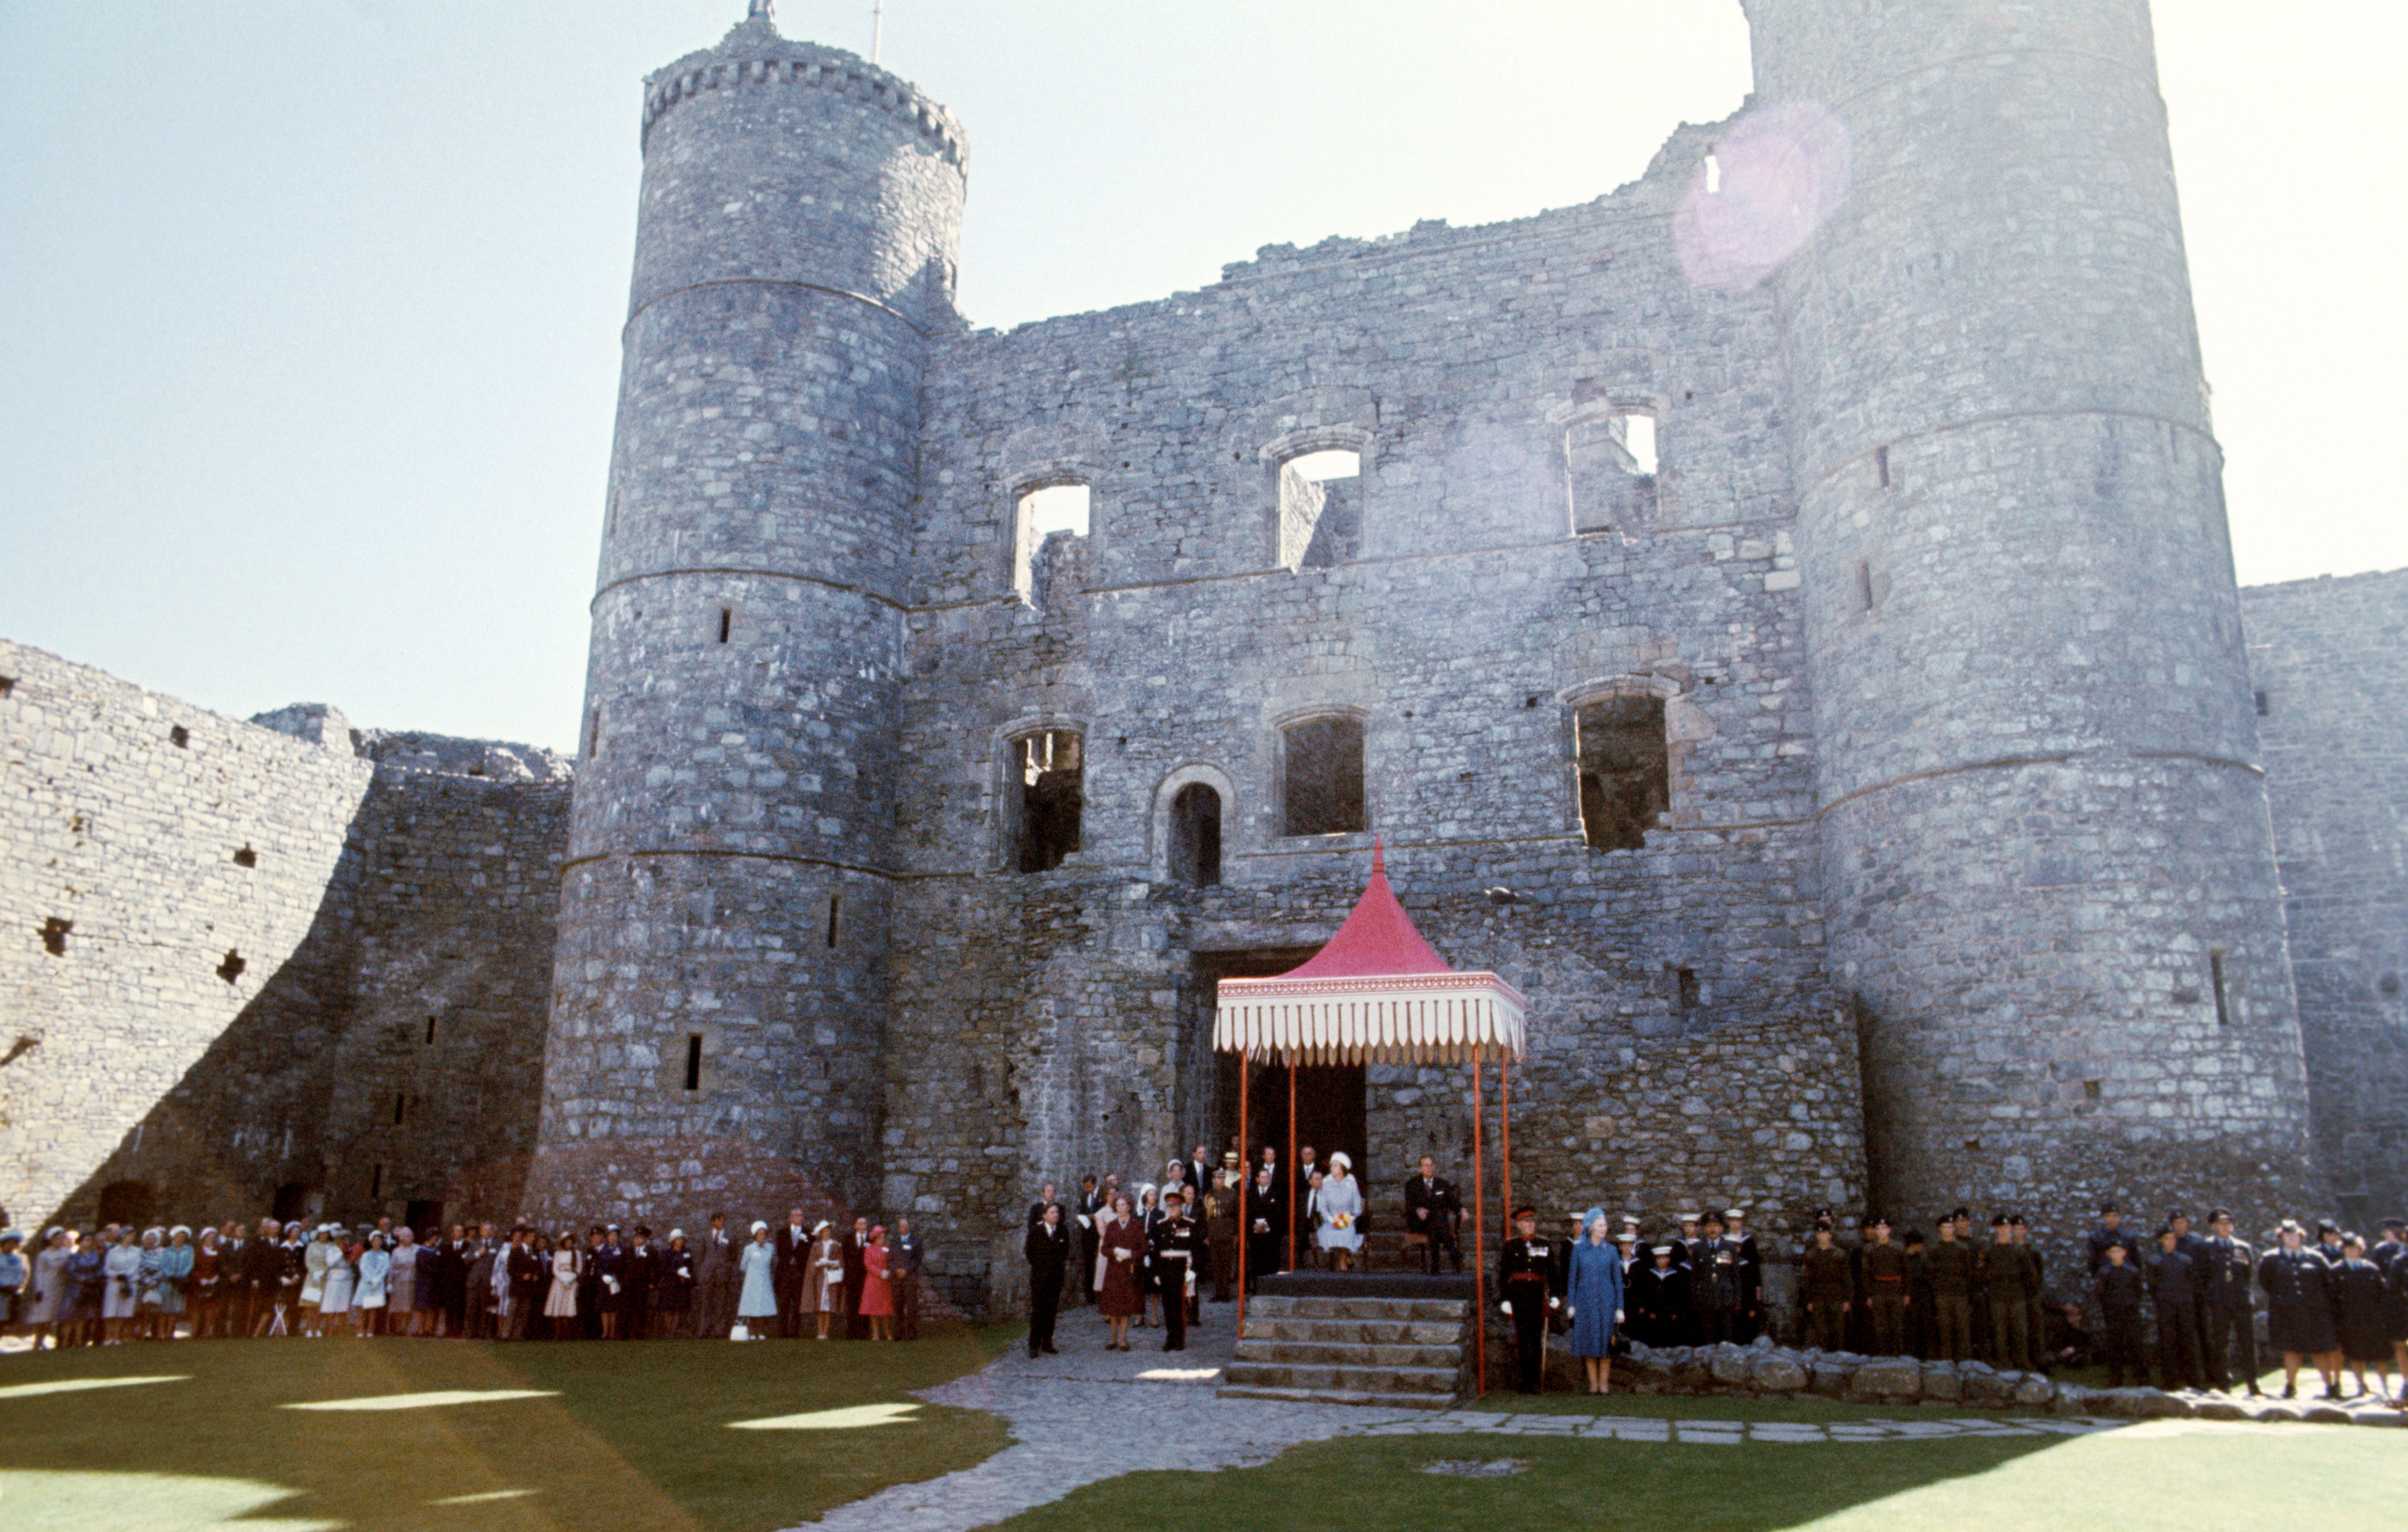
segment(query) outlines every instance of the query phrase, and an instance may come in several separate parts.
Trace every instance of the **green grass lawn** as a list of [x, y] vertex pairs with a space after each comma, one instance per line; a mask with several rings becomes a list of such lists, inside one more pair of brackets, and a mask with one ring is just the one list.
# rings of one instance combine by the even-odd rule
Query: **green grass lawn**
[[[786, 1527], [882, 1488], [973, 1466], [1009, 1444], [1004, 1423], [982, 1412], [921, 1405], [907, 1394], [972, 1370], [1018, 1336], [1017, 1326], [999, 1326], [894, 1344], [790, 1342], [469, 1343], [392, 1340], [159, 1343], [0, 1357], [0, 1390], [64, 1380], [187, 1373], [185, 1381], [15, 1397], [0, 1394], [0, 1526], [135, 1527], [174, 1532], [257, 1507], [241, 1528], [338, 1523], [362, 1528], [631, 1528], [741, 1532]], [[444, 1390], [555, 1390], [557, 1396], [377, 1412], [292, 1411], [287, 1404]], [[910, 1403], [910, 1419], [838, 1429], [733, 1430], [734, 1422], [860, 1406]]]
[[[1092, 1532], [1096, 1527], [1207, 1525], [1218, 1532], [1357, 1532], [1363, 1528], [1678, 1526], [1688, 1532], [1813, 1527], [1818, 1532], [1888, 1532], [1973, 1525], [2184, 1532], [2384, 1524], [2408, 1478], [2408, 1441], [2392, 1432], [2344, 1426], [2213, 1426], [2204, 1423], [2164, 1423], [2082, 1438], [1968, 1438], [1923, 1441], [1695, 1444], [1459, 1435], [1349, 1439], [1292, 1448], [1265, 1467], [1209, 1474], [1150, 1472], [1093, 1485], [1000, 1525], [1016, 1532]], [[1881, 1412], [1833, 1405], [1704, 1399], [1618, 1400], [1616, 1411], [1699, 1419], [1840, 1419]], [[1432, 1461], [1522, 1459], [1526, 1470], [1507, 1478], [1452, 1478], [1419, 1471]]]

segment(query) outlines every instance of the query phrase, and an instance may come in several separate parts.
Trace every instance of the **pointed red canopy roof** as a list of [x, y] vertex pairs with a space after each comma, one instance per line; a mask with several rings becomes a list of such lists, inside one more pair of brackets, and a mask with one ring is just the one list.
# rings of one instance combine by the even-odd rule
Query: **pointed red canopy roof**
[[1283, 979], [1330, 979], [1452, 972], [1449, 966], [1422, 937], [1394, 895], [1385, 877], [1382, 844], [1375, 839], [1371, 878], [1353, 911], [1330, 941], [1308, 962], [1280, 977]]

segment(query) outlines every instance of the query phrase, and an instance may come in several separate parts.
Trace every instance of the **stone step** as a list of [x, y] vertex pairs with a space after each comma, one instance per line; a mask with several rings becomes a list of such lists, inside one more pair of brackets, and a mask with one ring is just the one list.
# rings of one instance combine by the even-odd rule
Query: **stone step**
[[1224, 1371], [1225, 1384], [1232, 1387], [1283, 1388], [1386, 1395], [1400, 1393], [1454, 1393], [1458, 1374], [1455, 1367], [1306, 1365], [1232, 1361]]
[[1466, 1337], [1461, 1318], [1434, 1323], [1386, 1322], [1281, 1319], [1259, 1319], [1250, 1313], [1240, 1338], [1249, 1340], [1307, 1342], [1322, 1344], [1455, 1346]]
[[1453, 1409], [1456, 1397], [1451, 1393], [1374, 1392], [1252, 1386], [1225, 1386], [1217, 1391], [1218, 1397], [1254, 1398], [1296, 1402], [1436, 1410]]
[[1374, 1321], [1397, 1323], [1460, 1323], [1467, 1304], [1460, 1299], [1300, 1297], [1262, 1296], [1248, 1298], [1247, 1310], [1249, 1323], [1258, 1316], [1268, 1319], [1309, 1319]]
[[1242, 1363], [1292, 1364], [1434, 1368], [1453, 1373], [1461, 1366], [1461, 1348], [1456, 1345], [1374, 1345], [1287, 1340], [1268, 1341], [1250, 1339], [1239, 1343], [1233, 1359]]

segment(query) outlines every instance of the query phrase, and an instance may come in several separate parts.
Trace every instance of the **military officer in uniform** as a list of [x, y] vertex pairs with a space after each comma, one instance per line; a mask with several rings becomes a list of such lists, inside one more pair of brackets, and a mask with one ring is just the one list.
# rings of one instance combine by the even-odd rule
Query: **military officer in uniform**
[[1549, 1316], [1559, 1304], [1563, 1281], [1563, 1256], [1554, 1242], [1538, 1237], [1536, 1209], [1525, 1206], [1514, 1210], [1516, 1236], [1504, 1241], [1499, 1256], [1498, 1278], [1500, 1310], [1511, 1318], [1515, 1331], [1518, 1386], [1523, 1393], [1537, 1394], [1544, 1388], [1544, 1345]]
[[1229, 1302], [1236, 1271], [1239, 1238], [1238, 1206], [1242, 1170], [1237, 1151], [1225, 1152], [1223, 1167], [1212, 1173], [1209, 1188], [1202, 1196], [1202, 1212], [1213, 1283], [1213, 1302]]
[[2322, 1256], [2304, 1247], [2304, 1229], [2297, 1221], [2286, 1220], [2278, 1228], [2279, 1246], [2260, 1259], [2258, 1277], [2268, 1296], [2269, 1347], [2282, 1354], [2286, 1376], [2285, 1398], [2297, 1397], [2297, 1376], [2303, 1360], [2312, 1360], [2326, 1382], [2326, 1397], [2337, 1398], [2342, 1360], [2327, 1279], [2331, 1269]]
[[1828, 1215], [1817, 1219], [1811, 1242], [1801, 1257], [1800, 1294], [1807, 1314], [1809, 1344], [1819, 1351], [1835, 1352], [1846, 1350], [1846, 1325], [1855, 1299], [1852, 1265], [1847, 1253], [1834, 1244], [1834, 1224]]
[[1906, 1355], [1910, 1269], [1904, 1251], [1891, 1242], [1892, 1227], [1885, 1217], [1875, 1213], [1867, 1225], [1868, 1240], [1859, 1250], [1857, 1261], [1870, 1330], [1869, 1345], [1873, 1355]]
[[2204, 1287], [2207, 1337], [2204, 1357], [2210, 1385], [2228, 1392], [2242, 1384], [2252, 1397], [2260, 1396], [2252, 1286], [2256, 1258], [2251, 1247], [2233, 1237], [2233, 1220], [2228, 1209], [2215, 1208], [2209, 1216], [2210, 1235], [2201, 1242], [2201, 1283]]
[[2104, 1264], [2104, 1252], [2110, 1245], [2120, 1245], [2126, 1250], [2128, 1263], [2136, 1261], [2140, 1253], [2139, 1248], [2128, 1232], [2121, 1229], [2119, 1208], [2110, 1201], [2101, 1205], [2100, 1210], [2100, 1224], [2087, 1238], [2086, 1269], [2094, 1278]]
[[2122, 1388], [2128, 1369], [2143, 1383], [2147, 1371], [2142, 1358], [2142, 1299], [2144, 1289], [2142, 1272], [2128, 1262], [2129, 1247], [2120, 1239], [2098, 1246], [2102, 1264], [2093, 1282], [2103, 1318], [2105, 1360], [2111, 1388]]
[[1724, 1240], [1731, 1247], [1739, 1297], [1730, 1339], [1740, 1345], [1751, 1345], [1762, 1327], [1763, 1312], [1762, 1256], [1756, 1238], [1744, 1228], [1745, 1210], [1740, 1207], [1726, 1209]]
[[1176, 1185], [1163, 1194], [1162, 1215], [1154, 1224], [1150, 1241], [1154, 1268], [1161, 1285], [1162, 1309], [1166, 1335], [1162, 1349], [1166, 1352], [1184, 1351], [1191, 1295], [1189, 1285], [1202, 1241], [1195, 1221], [1186, 1215], [1183, 1194]]
[[1983, 1253], [1983, 1274], [1989, 1310], [1993, 1366], [2004, 1370], [2028, 1370], [2032, 1364], [2027, 1304], [2026, 1250], [2013, 1243], [2012, 1221], [2002, 1212], [1992, 1219], [1993, 1245]]
[[1964, 1361], [1971, 1357], [1971, 1312], [1972, 1289], [1977, 1262], [1974, 1253], [1957, 1239], [1954, 1215], [1943, 1217], [1938, 1224], [1938, 1241], [1925, 1253], [1923, 1272], [1930, 1293], [1932, 1310], [1931, 1360]]
[[2046, 1340], [2044, 1295], [2046, 1284], [2043, 1257], [2038, 1248], [2030, 1244], [2028, 1223], [2019, 1213], [2009, 1217], [2014, 1244], [2024, 1253], [2026, 1289], [2026, 1311], [2027, 1337], [2033, 1367], [2045, 1373], [2051, 1367]]
[[2156, 1310], [2158, 1332], [2158, 1387], [2168, 1392], [2206, 1386], [2199, 1348], [2200, 1288], [2194, 1261], [2178, 1248], [2176, 1231], [2169, 1224], [2160, 1226], [2157, 1233], [2157, 1252], [2150, 1257], [2147, 1267], [2148, 1284]]
[[1697, 1343], [1712, 1346], [1733, 1339], [1740, 1304], [1740, 1277], [1737, 1248], [1726, 1237], [1722, 1215], [1709, 1212], [1704, 1221], [1706, 1237], [1700, 1244], [1697, 1264], [1692, 1272], [1692, 1297], [1697, 1322]]

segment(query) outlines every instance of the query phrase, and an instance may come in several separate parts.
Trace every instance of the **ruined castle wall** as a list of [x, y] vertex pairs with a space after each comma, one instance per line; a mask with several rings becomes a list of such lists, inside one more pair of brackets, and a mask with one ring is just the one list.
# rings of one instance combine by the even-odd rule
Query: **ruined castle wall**
[[2243, 589], [2242, 606], [2266, 768], [2318, 1154], [2348, 1220], [2362, 1227], [2408, 1205], [2408, 570], [2402, 570]]
[[[276, 1207], [351, 1216], [405, 1212], [416, 1198], [509, 1215], [532, 1146], [568, 793], [566, 765], [538, 750], [424, 736], [356, 734], [331, 709], [298, 707], [240, 723], [23, 647], [0, 646], [7, 753], [0, 834], [12, 850], [0, 883], [13, 945], [0, 964], [12, 1038], [30, 1040], [0, 1071], [0, 1199], [21, 1216], [93, 1219], [110, 1184], [146, 1188], [150, 1217], [255, 1217]], [[41, 941], [45, 921], [71, 921], [54, 955]]]
[[[341, 983], [337, 931], [348, 921], [346, 836], [374, 771], [348, 747], [329, 748], [216, 715], [25, 646], [0, 642], [0, 1053], [14, 1053], [0, 1070], [0, 1201], [19, 1219], [91, 1215], [105, 1180], [153, 1178], [160, 1211], [249, 1180], [248, 1166], [308, 1157], [323, 1106]], [[179, 1094], [194, 1070], [236, 1035], [256, 1044], [240, 1050], [238, 1098], [194, 1110]], [[143, 1177], [107, 1165], [119, 1153], [142, 1156]]]
[[[1287, 838], [1280, 820], [1282, 723], [1325, 710], [1364, 721], [1369, 818], [1421, 930], [1458, 967], [1495, 966], [1532, 997], [1532, 1089], [1516, 1116], [1530, 1144], [1581, 1144], [1617, 1060], [1647, 1039], [1698, 1039], [1734, 1025], [1829, 1031], [1810, 809], [1812, 745], [1788, 531], [1772, 314], [1761, 294], [1706, 294], [1677, 278], [1666, 222], [1708, 130], [1684, 130], [1649, 179], [1592, 205], [1487, 229], [1424, 225], [1392, 240], [1269, 251], [1200, 294], [939, 343], [932, 367], [897, 821], [898, 882], [885, 1160], [886, 1201], [920, 1219], [939, 1273], [1013, 1275], [1007, 1228], [1040, 1177], [1148, 1170], [1175, 1150], [1222, 1139], [1203, 960], [1325, 942], [1362, 890], [1371, 834]], [[1583, 841], [1573, 750], [1575, 704], [1610, 690], [1663, 697], [1672, 757], [1670, 815], [1639, 851], [1594, 852]], [[1039, 726], [1084, 736], [1083, 843], [1058, 871], [1019, 874], [1008, 833], [1009, 740]], [[1604, 407], [1655, 413], [1661, 461], [1652, 509], [1576, 537], [1564, 447], [1569, 423]], [[1329, 567], [1279, 568], [1277, 463], [1283, 452], [1338, 445], [1362, 452], [1360, 556]], [[1369, 1194], [1386, 1198], [1420, 1147], [1468, 1159], [1469, 1099], [1406, 1075], [1370, 1080]], [[1013, 596], [1014, 502], [1028, 484], [1067, 479], [1092, 486], [1083, 591], [1054, 578], [1040, 610]], [[1818, 1132], [1813, 1150], [1713, 1164], [1686, 1196], [1753, 1195], [1768, 1210], [1801, 1209], [1861, 1180], [1856, 1140]], [[1223, 883], [1195, 890], [1168, 882], [1163, 844], [1168, 792], [1193, 779], [1223, 790]], [[1852, 1050], [1800, 1052], [1841, 1122], [1857, 1094]], [[1686, 1132], [1678, 1101], [1633, 1104], [1632, 1148]], [[1553, 1152], [1569, 1201], [1602, 1197], [1622, 1175]]]

